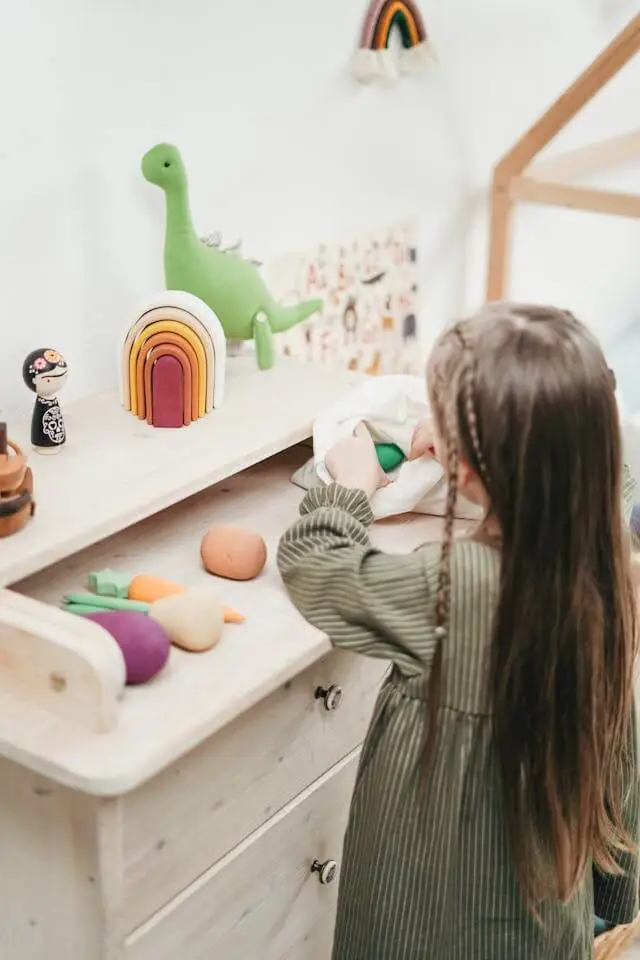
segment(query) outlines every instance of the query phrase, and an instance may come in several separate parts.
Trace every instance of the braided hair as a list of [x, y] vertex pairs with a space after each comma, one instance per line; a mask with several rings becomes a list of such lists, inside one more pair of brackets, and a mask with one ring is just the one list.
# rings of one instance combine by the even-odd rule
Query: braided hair
[[[451, 565], [455, 512], [458, 494], [460, 460], [462, 455], [476, 466], [481, 479], [486, 483], [488, 473], [481, 446], [474, 400], [475, 369], [472, 350], [465, 336], [463, 324], [458, 322], [439, 343], [447, 362], [432, 365], [431, 399], [445, 444], [447, 487], [443, 535], [435, 601], [435, 651], [428, 684], [429, 724], [425, 750], [428, 765], [434, 753], [442, 676], [443, 644], [449, 627], [451, 596]], [[468, 457], [465, 440], [470, 437], [473, 456]]]

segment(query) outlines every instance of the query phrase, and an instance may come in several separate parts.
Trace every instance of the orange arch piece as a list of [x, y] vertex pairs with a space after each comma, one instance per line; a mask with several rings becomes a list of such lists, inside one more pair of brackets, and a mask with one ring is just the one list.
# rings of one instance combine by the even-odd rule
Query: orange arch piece
[[179, 334], [167, 331], [155, 334], [147, 341], [138, 356], [136, 363], [136, 372], [138, 407], [138, 419], [145, 419], [147, 415], [146, 406], [145, 373], [146, 362], [150, 351], [163, 344], [170, 344], [180, 347], [188, 358], [191, 370], [191, 386], [192, 390], [190, 404], [190, 417], [192, 421], [198, 419], [199, 413], [199, 370], [196, 353], [192, 345], [183, 337]]
[[183, 422], [186, 427], [192, 422], [192, 394], [193, 388], [191, 368], [187, 355], [179, 346], [164, 342], [147, 352], [144, 364], [144, 397], [147, 423], [153, 426], [153, 392], [152, 377], [154, 362], [163, 356], [173, 356], [181, 364], [183, 377]]

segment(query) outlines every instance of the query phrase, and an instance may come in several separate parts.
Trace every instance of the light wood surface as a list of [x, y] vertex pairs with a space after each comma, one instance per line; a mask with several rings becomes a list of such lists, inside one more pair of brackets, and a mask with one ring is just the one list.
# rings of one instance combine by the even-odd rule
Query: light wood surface
[[632, 218], [640, 218], [640, 195], [629, 194], [540, 180], [532, 176], [514, 177], [510, 182], [510, 196], [522, 202], [532, 203]]
[[513, 201], [509, 192], [509, 184], [500, 182], [494, 181], [491, 194], [491, 234], [489, 250], [488, 276], [487, 287], [487, 300], [491, 302], [500, 300], [507, 286], [510, 267], [510, 259], [512, 224], [512, 213]]
[[310, 953], [305, 947], [307, 936], [314, 932], [319, 922], [324, 922], [326, 943], [331, 943], [338, 880], [323, 886], [310, 868], [315, 858], [322, 863], [331, 858], [339, 865], [350, 796], [354, 784], [359, 750], [355, 751], [293, 802], [264, 827], [217, 864], [129, 939], [125, 955], [128, 960], [208, 960], [219, 957], [228, 960], [279, 960], [293, 956], [300, 960], [328, 960], [328, 953]]
[[0, 894], [2, 905], [0, 916], [0, 958], [7, 960], [116, 960], [104, 948], [106, 937], [101, 901], [94, 818], [96, 802], [43, 779], [29, 771], [5, 760], [0, 760], [0, 864]]
[[640, 130], [635, 130], [605, 140], [552, 156], [542, 160], [536, 161], [527, 168], [527, 173], [537, 180], [546, 180], [554, 182], [567, 182], [621, 165], [630, 160], [640, 157]]
[[[387, 664], [341, 651], [332, 651], [328, 656], [280, 688], [219, 733], [147, 783], [121, 799], [124, 860], [123, 931], [128, 934], [260, 826], [276, 814], [291, 800], [362, 743]], [[340, 685], [343, 695], [339, 709], [328, 711], [314, 693], [319, 686], [325, 689], [331, 684]]]
[[[633, 924], [617, 927], [598, 938], [594, 951], [594, 960], [632, 960], [639, 957], [637, 937], [640, 933], [640, 917]], [[636, 948], [632, 949], [635, 942]]]
[[586, 69], [518, 141], [496, 166], [495, 177], [501, 181], [521, 173], [573, 118], [640, 50], [640, 14], [636, 14], [627, 25]]
[[[302, 492], [290, 483], [291, 473], [308, 457], [308, 450], [297, 448], [155, 516], [15, 587], [23, 593], [54, 603], [69, 589], [82, 587], [88, 572], [108, 567], [134, 573], [154, 573], [191, 586], [210, 584], [224, 603], [246, 615], [246, 624], [226, 626], [219, 646], [199, 656], [173, 649], [167, 667], [151, 684], [127, 689], [118, 710], [117, 727], [99, 737], [64, 725], [53, 716], [36, 716], [27, 704], [21, 716], [0, 714], [0, 753], [59, 781], [91, 793], [113, 796], [133, 789], [206, 739], [327, 653], [330, 648], [325, 637], [307, 624], [293, 608], [285, 594], [274, 562], [278, 537], [295, 518]], [[246, 583], [215, 581], [200, 566], [199, 543], [206, 528], [214, 521], [237, 523], [264, 535], [270, 553], [266, 570], [257, 580]], [[441, 535], [442, 519], [407, 516], [399, 520], [377, 524], [371, 535], [383, 549], [404, 552]]]
[[[596, 59], [519, 140], [494, 167], [491, 202], [489, 253], [487, 271], [487, 300], [492, 301], [503, 299], [507, 295], [511, 224], [513, 209], [511, 181], [522, 174], [535, 158], [573, 118], [640, 50], [640, 14], [637, 14]], [[587, 202], [587, 198], [574, 195], [574, 201]]]
[[116, 723], [118, 704], [125, 682], [125, 669], [123, 657], [111, 638], [97, 625], [9, 590], [0, 590], [0, 713], [17, 721], [24, 703], [45, 714], [52, 713], [94, 733], [100, 733], [113, 728]]
[[[64, 407], [68, 436], [63, 452], [53, 459], [31, 455], [37, 493], [37, 511], [33, 521], [15, 536], [0, 540], [0, 586], [11, 584], [72, 554], [310, 436], [313, 421], [322, 410], [345, 394], [360, 377], [280, 357], [274, 370], [259, 371], [252, 356], [229, 359], [225, 404], [201, 420], [184, 429], [154, 429], [121, 408], [116, 393], [100, 394]], [[16, 428], [14, 437], [28, 453], [30, 422]]]

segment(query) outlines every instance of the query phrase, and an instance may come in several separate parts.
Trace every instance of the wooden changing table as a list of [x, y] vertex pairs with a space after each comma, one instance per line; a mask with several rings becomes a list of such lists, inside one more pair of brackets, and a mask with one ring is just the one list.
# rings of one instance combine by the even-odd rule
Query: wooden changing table
[[[256, 371], [252, 357], [229, 360], [228, 396], [222, 409], [182, 431], [153, 430], [120, 409], [115, 395], [100, 395], [66, 407], [69, 446], [55, 459], [32, 456], [38, 505], [36, 517], [20, 534], [0, 542], [0, 588], [0, 624], [0, 958], [13, 960], [329, 960], [341, 846], [360, 747], [385, 665], [336, 651], [295, 612], [281, 587], [274, 560], [278, 536], [295, 517], [301, 494], [288, 480], [310, 451], [295, 445], [309, 437], [316, 414], [351, 388], [355, 377], [283, 359], [270, 373]], [[166, 670], [149, 685], [122, 690], [123, 664], [115, 643], [94, 625], [54, 608], [65, 591], [86, 588], [86, 573], [108, 566], [130, 572], [153, 572], [192, 586], [209, 582], [223, 600], [248, 616], [242, 626], [227, 625], [219, 647], [197, 656], [173, 649]], [[262, 532], [271, 551], [266, 572], [252, 584], [214, 583], [200, 567], [199, 540], [207, 526], [215, 520], [242, 524]], [[439, 520], [425, 518], [377, 525], [373, 537], [388, 549], [408, 550], [439, 530]]]

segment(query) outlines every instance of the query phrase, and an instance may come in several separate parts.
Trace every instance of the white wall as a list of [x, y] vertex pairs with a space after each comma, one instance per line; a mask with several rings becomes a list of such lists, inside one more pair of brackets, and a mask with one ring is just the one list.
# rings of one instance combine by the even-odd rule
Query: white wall
[[[196, 225], [204, 234], [220, 228], [231, 241], [242, 234], [247, 250], [262, 259], [322, 239], [339, 239], [365, 227], [417, 212], [422, 218], [423, 313], [433, 332], [451, 315], [479, 303], [483, 295], [486, 234], [482, 197], [491, 165], [637, 9], [636, 0], [420, 0], [440, 63], [429, 75], [388, 90], [359, 88], [346, 72], [367, 0], [328, 0], [315, 4], [291, 0], [133, 0], [22, 0], [0, 6], [0, 313], [3, 335], [0, 405], [4, 417], [29, 409], [30, 397], [19, 378], [23, 356], [34, 346], [49, 344], [65, 352], [73, 370], [66, 399], [115, 385], [115, 343], [136, 305], [162, 286], [162, 196], [142, 180], [138, 165], [145, 150], [159, 140], [176, 141], [187, 160]], [[637, 317], [640, 226], [536, 209], [521, 217], [512, 294], [558, 301], [579, 310], [607, 337]], [[605, 106], [595, 107], [573, 134], [574, 142], [628, 129], [637, 113], [639, 64], [615, 85]]]

